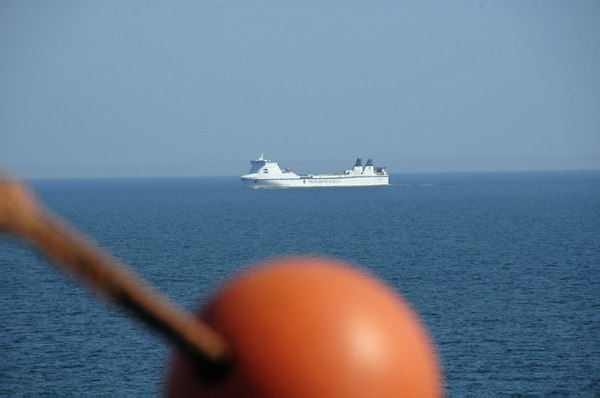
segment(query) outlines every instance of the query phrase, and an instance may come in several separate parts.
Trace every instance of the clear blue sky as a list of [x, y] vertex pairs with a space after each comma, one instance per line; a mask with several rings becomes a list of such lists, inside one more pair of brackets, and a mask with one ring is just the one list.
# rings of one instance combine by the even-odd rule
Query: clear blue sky
[[300, 173], [340, 172], [352, 165], [357, 157], [378, 159], [391, 172], [600, 169], [600, 1], [390, 1], [172, 1], [0, 1], [0, 167], [25, 177], [103, 177], [241, 175], [249, 171], [249, 159], [262, 154]]

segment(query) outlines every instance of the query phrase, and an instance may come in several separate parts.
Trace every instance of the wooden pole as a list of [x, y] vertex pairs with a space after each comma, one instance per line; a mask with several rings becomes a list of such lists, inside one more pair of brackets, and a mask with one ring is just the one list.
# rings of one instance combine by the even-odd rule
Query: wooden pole
[[218, 376], [228, 368], [232, 355], [227, 344], [220, 335], [159, 292], [127, 266], [102, 249], [90, 239], [63, 221], [58, 216], [43, 208], [23, 184], [11, 178], [0, 176], [0, 229], [23, 239], [51, 259], [58, 267], [83, 280], [88, 287], [100, 292], [130, 310], [145, 322], [173, 340], [197, 359], [202, 371], [208, 376]]

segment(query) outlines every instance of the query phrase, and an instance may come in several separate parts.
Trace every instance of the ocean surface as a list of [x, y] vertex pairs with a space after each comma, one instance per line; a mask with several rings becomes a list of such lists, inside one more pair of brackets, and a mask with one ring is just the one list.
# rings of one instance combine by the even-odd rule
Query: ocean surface
[[[600, 393], [600, 171], [461, 173], [391, 175], [389, 187], [325, 188], [268, 190], [245, 190], [238, 178], [75, 179], [31, 181], [32, 186], [47, 206], [89, 235], [186, 308], [196, 310], [227, 276], [263, 258], [289, 253], [315, 253], [343, 259], [370, 270], [400, 291], [422, 317], [434, 340], [441, 359], [447, 394], [513, 393], [568, 394]], [[172, 347], [127, 314], [89, 292], [17, 240], [0, 238], [0, 393], [161, 393]]]

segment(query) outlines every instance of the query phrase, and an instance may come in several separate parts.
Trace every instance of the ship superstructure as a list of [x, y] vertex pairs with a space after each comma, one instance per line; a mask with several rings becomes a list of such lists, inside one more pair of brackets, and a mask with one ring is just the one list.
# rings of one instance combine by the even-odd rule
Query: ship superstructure
[[251, 160], [251, 168], [248, 174], [242, 176], [241, 179], [247, 188], [271, 188], [314, 187], [337, 187], [360, 186], [374, 186], [389, 185], [389, 177], [385, 167], [374, 167], [371, 159], [369, 159], [363, 168], [360, 157], [356, 162], [352, 169], [347, 170], [343, 173], [335, 174], [314, 174], [298, 175], [288, 168], [284, 170], [280, 169], [277, 163], [266, 159], [262, 155], [257, 159]]

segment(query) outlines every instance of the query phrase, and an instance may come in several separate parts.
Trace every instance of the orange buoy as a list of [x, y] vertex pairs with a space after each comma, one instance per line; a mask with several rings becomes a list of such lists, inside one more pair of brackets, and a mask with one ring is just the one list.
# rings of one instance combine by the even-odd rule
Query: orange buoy
[[227, 373], [217, 378], [211, 378], [202, 373], [189, 356], [181, 351], [176, 353], [171, 366], [167, 389], [170, 396], [204, 395], [209, 396], [359, 396], [430, 397], [442, 395], [442, 378], [434, 348], [422, 323], [402, 298], [377, 279], [355, 268], [335, 260], [309, 257], [290, 257], [270, 261], [246, 271], [226, 284], [211, 300], [199, 317], [225, 338], [234, 354], [233, 364]]

